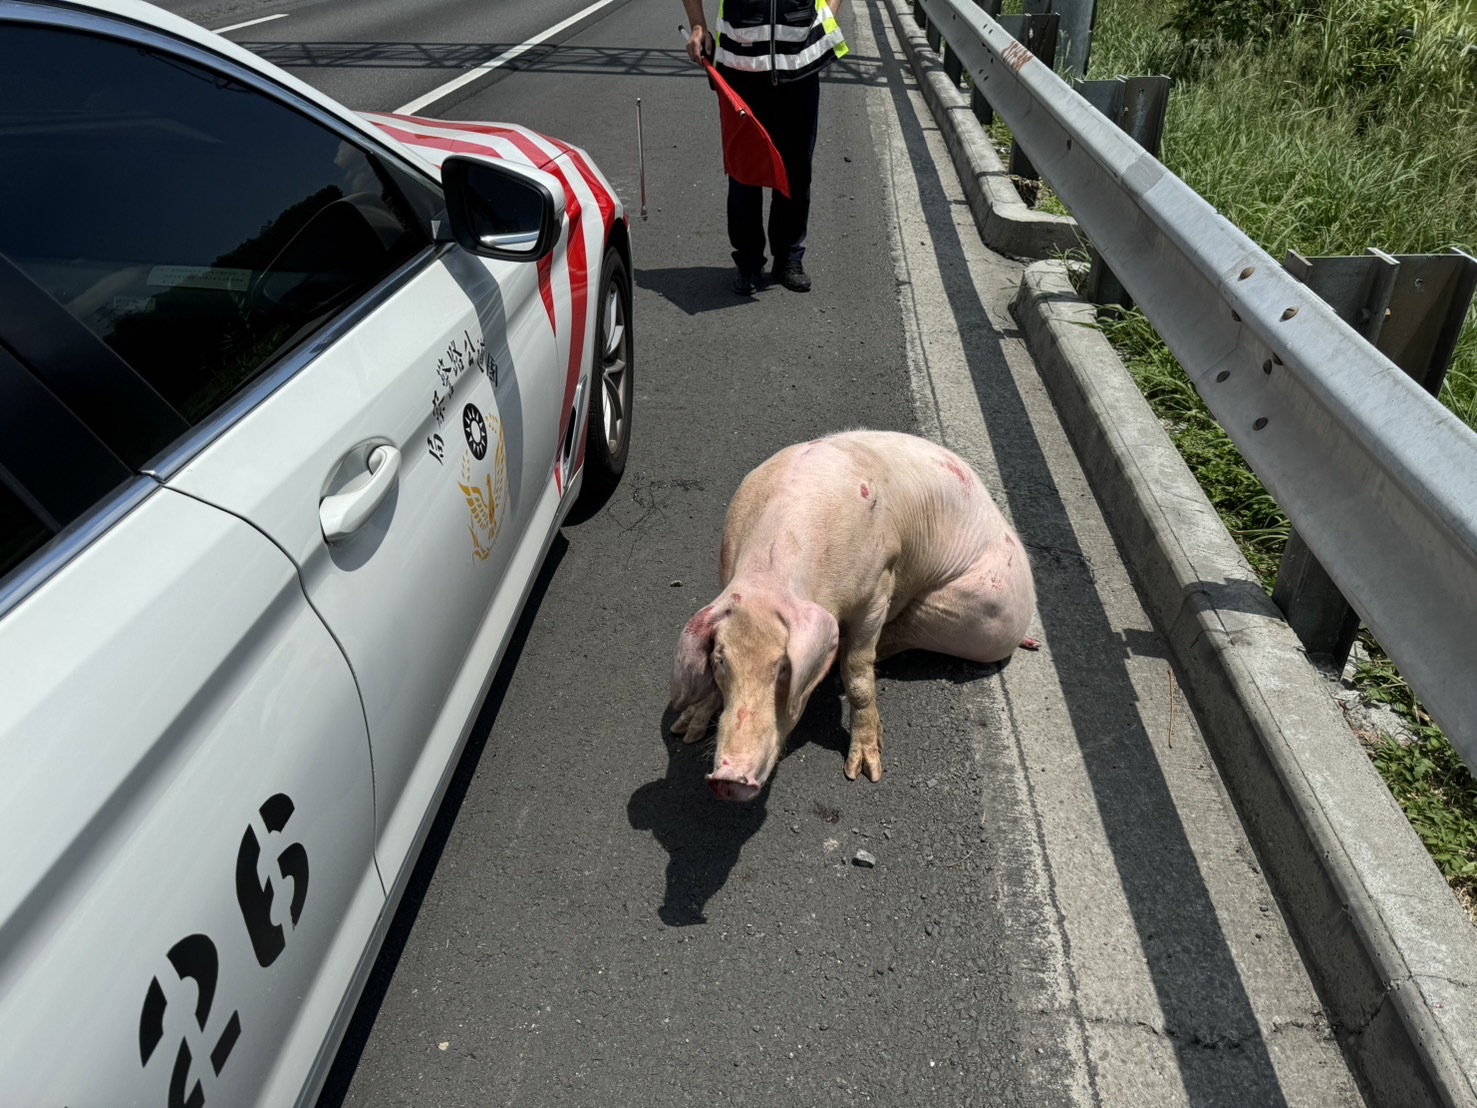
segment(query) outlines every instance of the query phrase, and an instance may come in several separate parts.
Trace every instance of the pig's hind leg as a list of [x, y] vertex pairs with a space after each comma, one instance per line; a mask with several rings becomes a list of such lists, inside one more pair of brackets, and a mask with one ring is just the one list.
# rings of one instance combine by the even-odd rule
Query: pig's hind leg
[[877, 648], [877, 658], [886, 658], [907, 649], [925, 649], [983, 663], [992, 663], [1008, 658], [1019, 645], [1034, 649], [1035, 641], [1023, 640], [1034, 606], [1034, 590], [1029, 578], [1003, 571], [999, 557], [987, 555], [954, 580], [913, 600], [885, 627]]

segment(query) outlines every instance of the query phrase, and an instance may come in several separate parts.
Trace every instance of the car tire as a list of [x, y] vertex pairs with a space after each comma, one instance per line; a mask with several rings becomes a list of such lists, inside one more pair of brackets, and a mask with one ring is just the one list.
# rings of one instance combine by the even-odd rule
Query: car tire
[[599, 283], [597, 325], [594, 343], [582, 501], [601, 501], [614, 489], [624, 471], [630, 446], [634, 356], [634, 338], [631, 323], [631, 283], [629, 271], [620, 252], [612, 246], [605, 254]]

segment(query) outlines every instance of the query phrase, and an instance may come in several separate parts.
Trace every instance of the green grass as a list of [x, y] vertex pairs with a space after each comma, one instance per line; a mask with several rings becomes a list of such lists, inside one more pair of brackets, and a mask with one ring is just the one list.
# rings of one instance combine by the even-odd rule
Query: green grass
[[[1429, 0], [1165, 0], [1101, 0], [1090, 77], [1167, 73], [1176, 79], [1162, 151], [1164, 163], [1277, 259], [1291, 249], [1309, 256], [1359, 254], [1372, 245], [1395, 254], [1440, 252], [1454, 246], [1477, 254], [1477, 46], [1477, 16], [1473, 3]], [[1376, 643], [1365, 638], [1372, 660], [1358, 669], [1356, 683], [1366, 701], [1387, 704], [1401, 716], [1411, 737], [1364, 736], [1371, 758], [1453, 888], [1477, 921], [1477, 783]], [[1104, 313], [1102, 325], [1269, 592], [1288, 529], [1287, 520], [1205, 408], [1182, 371], [1141, 313]], [[1469, 318], [1440, 399], [1470, 426], [1477, 426], [1477, 328]]]
[[1416, 740], [1403, 744], [1386, 735], [1366, 743], [1379, 772], [1446, 879], [1473, 918], [1477, 921], [1477, 781], [1445, 738], [1428, 717], [1389, 660], [1379, 655], [1359, 667], [1357, 680], [1362, 693], [1368, 700], [1386, 704], [1402, 716]]
[[1270, 594], [1289, 529], [1288, 521], [1198, 396], [1185, 373], [1140, 312], [1120, 313], [1112, 309], [1103, 311], [1101, 321], [1105, 333], [1124, 356], [1125, 364], [1203, 487], [1216, 510]]

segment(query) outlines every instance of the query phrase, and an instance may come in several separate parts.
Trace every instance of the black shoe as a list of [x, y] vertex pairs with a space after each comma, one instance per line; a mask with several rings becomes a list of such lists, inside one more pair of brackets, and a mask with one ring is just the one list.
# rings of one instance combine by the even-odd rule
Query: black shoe
[[811, 288], [811, 279], [805, 272], [801, 263], [797, 261], [775, 266], [772, 271], [773, 278], [788, 289], [795, 292], [808, 292]]
[[739, 295], [751, 295], [756, 291], [760, 277], [760, 271], [746, 269], [739, 266], [732, 282], [732, 290]]

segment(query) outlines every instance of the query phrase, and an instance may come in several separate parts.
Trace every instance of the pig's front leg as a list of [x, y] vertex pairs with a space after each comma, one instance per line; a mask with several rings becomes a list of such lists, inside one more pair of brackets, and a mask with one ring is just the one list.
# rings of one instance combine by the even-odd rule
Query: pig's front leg
[[887, 615], [888, 601], [884, 596], [854, 630], [842, 661], [842, 676], [851, 710], [850, 717], [851, 742], [845, 767], [846, 778], [854, 780], [861, 771], [873, 782], [880, 780], [882, 773], [883, 726], [876, 703], [876, 685], [875, 668], [878, 641]]
[[707, 696], [684, 709], [672, 724], [670, 729], [673, 733], [681, 735], [684, 743], [690, 744], [698, 742], [705, 736], [712, 718], [722, 707], [722, 693], [716, 690]]

